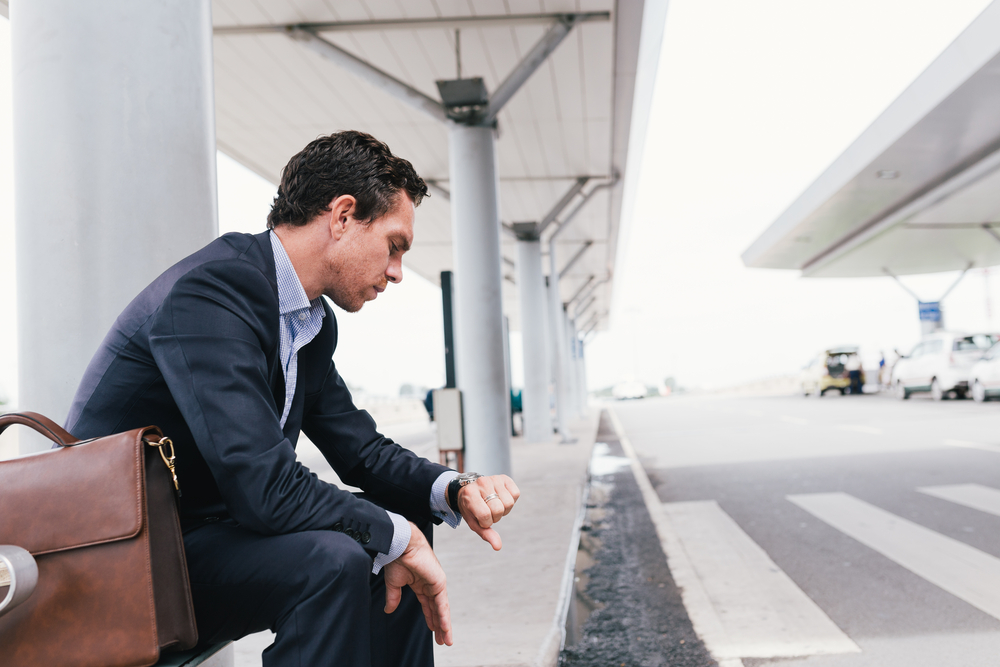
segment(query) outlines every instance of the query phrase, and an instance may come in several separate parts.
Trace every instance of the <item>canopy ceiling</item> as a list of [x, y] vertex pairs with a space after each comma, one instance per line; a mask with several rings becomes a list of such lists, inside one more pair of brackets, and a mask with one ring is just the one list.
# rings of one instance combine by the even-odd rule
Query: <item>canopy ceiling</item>
[[[437, 284], [440, 271], [452, 268], [447, 128], [437, 121], [324, 58], [289, 36], [289, 27], [306, 25], [321, 37], [433, 99], [440, 100], [435, 80], [459, 78], [455, 32], [459, 30], [461, 77], [481, 76], [492, 93], [557, 20], [557, 13], [588, 13], [500, 112], [498, 145], [502, 222], [540, 221], [580, 177], [590, 178], [580, 196], [596, 185], [619, 177], [614, 186], [598, 191], [558, 237], [556, 254], [561, 268], [582, 249], [582, 255], [562, 276], [563, 301], [598, 284], [584, 321], [608, 312], [631, 135], [632, 151], [641, 146], [666, 7], [664, 0], [508, 0], [502, 3], [483, 0], [334, 1], [330, 0], [213, 0], [217, 134], [219, 149], [275, 184], [286, 161], [316, 136], [347, 128], [367, 131], [386, 142], [395, 153], [410, 160], [422, 176], [436, 185], [418, 211], [415, 243], [403, 264]], [[514, 266], [514, 236], [503, 234], [505, 309], [515, 329], [518, 321]]]

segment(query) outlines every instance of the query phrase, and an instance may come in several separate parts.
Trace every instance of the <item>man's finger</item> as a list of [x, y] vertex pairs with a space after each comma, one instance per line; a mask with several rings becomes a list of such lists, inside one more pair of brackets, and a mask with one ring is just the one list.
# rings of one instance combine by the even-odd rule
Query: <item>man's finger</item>
[[443, 593], [436, 598], [437, 621], [438, 629], [435, 633], [435, 638], [439, 645], [446, 645], [451, 646], [453, 642], [450, 615], [450, 607], [446, 593]]
[[505, 506], [498, 493], [494, 492], [492, 495], [496, 497], [491, 498], [488, 502], [484, 499], [491, 513], [491, 524], [499, 521], [505, 515]]
[[386, 582], [386, 601], [384, 609], [385, 613], [389, 614], [393, 613], [398, 606], [401, 598], [401, 590], [399, 587]]
[[477, 523], [480, 528], [485, 529], [489, 528], [494, 523], [493, 512], [489, 506], [484, 500], [484, 496], [478, 496], [478, 498], [473, 498], [470, 503], [470, 508]]
[[[505, 486], [497, 486], [495, 492], [497, 493], [499, 502], [503, 504], [503, 512], [502, 516], [506, 516], [514, 506], [515, 500]], [[497, 504], [496, 501], [491, 501], [491, 504]], [[501, 519], [496, 517], [495, 521], [499, 521]]]
[[519, 489], [514, 481], [510, 478], [504, 475], [504, 486], [510, 494], [515, 502], [519, 499], [520, 495]]
[[501, 550], [502, 545], [502, 541], [499, 534], [492, 527], [482, 528], [472, 524], [470, 524], [470, 528], [480, 536], [483, 540], [488, 542], [492, 546], [495, 551]]

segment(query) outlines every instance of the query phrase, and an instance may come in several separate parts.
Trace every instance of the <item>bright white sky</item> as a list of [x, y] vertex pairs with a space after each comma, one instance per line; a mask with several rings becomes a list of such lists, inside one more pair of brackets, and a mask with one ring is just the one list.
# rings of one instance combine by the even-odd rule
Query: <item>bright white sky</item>
[[[593, 389], [634, 377], [651, 384], [673, 375], [688, 387], [723, 386], [768, 376], [795, 373], [817, 350], [833, 344], [861, 343], [870, 353], [913, 345], [919, 332], [915, 302], [890, 279], [799, 279], [797, 273], [745, 269], [739, 255], [989, 3], [985, 0], [775, 0], [671, 0], [633, 219], [625, 222], [611, 330], [597, 335], [587, 349], [589, 384]], [[380, 394], [394, 394], [403, 382], [439, 387], [444, 381], [440, 291], [410, 271], [402, 285], [393, 287], [356, 315], [339, 314], [341, 333], [336, 362], [350, 383]], [[12, 196], [9, 26], [0, 19], [0, 395], [16, 398], [16, 338]], [[219, 164], [220, 224], [222, 230], [261, 231], [274, 187], [220, 154]], [[1000, 267], [985, 278], [981, 270], [972, 271], [943, 304], [949, 329], [1000, 329], [1000, 312], [988, 318], [988, 287], [1000, 295]], [[953, 273], [903, 279], [926, 300], [936, 299], [956, 277]], [[520, 383], [518, 338], [513, 336], [514, 384]]]

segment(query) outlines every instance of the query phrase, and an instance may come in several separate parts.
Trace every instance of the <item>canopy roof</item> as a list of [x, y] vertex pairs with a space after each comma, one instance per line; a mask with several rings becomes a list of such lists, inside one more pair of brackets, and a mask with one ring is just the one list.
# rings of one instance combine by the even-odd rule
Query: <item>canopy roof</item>
[[792, 205], [742, 254], [749, 267], [799, 269], [804, 276], [827, 277], [926, 273], [1000, 264], [1000, 73], [1000, 3], [992, 3]]
[[[303, 28], [434, 100], [440, 99], [435, 81], [481, 76], [491, 94], [565, 13], [581, 17], [566, 38], [500, 111], [498, 150], [502, 222], [541, 221], [574, 184], [586, 179], [574, 205], [594, 186], [617, 179], [613, 187], [598, 190], [556, 241], [560, 268], [582, 252], [562, 277], [563, 301], [597, 285], [584, 321], [608, 312], [630, 148], [641, 147], [666, 8], [665, 0], [512, 0], [501, 3], [478, 0], [371, 0], [350, 2], [314, 0], [213, 0], [217, 137], [220, 150], [275, 184], [286, 161], [316, 136], [347, 128], [366, 131], [386, 142], [395, 153], [410, 160], [421, 175], [434, 184], [430, 197], [418, 208], [415, 244], [403, 264], [437, 284], [440, 271], [452, 268], [447, 126], [322, 56], [292, 36]], [[503, 234], [505, 310], [516, 328], [518, 317], [513, 260], [516, 256], [513, 234]]]

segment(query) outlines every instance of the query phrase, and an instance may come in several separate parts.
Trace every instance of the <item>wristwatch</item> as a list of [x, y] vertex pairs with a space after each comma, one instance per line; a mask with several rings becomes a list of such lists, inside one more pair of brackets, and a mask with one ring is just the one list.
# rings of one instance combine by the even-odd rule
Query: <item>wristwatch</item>
[[449, 504], [453, 511], [458, 512], [458, 493], [461, 488], [484, 476], [476, 472], [467, 472], [457, 476], [450, 481], [447, 488], [447, 499]]

